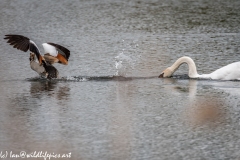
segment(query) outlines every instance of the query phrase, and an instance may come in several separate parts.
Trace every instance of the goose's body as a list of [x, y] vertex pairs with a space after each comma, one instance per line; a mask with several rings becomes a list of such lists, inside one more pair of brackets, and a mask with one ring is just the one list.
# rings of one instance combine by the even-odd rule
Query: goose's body
[[44, 67], [42, 66], [44, 65], [41, 65], [37, 62], [36, 62], [35, 58], [35, 54], [34, 53], [30, 53], [30, 59], [29, 57], [30, 62], [30, 66], [32, 70], [36, 71], [37, 73], [43, 77], [47, 78], [47, 76], [48, 76]]
[[162, 72], [159, 77], [161, 78], [164, 77], [169, 77], [178, 69], [181, 64], [186, 63], [188, 64], [189, 69], [188, 76], [191, 78], [211, 79], [218, 80], [240, 80], [240, 62], [238, 62], [232, 63], [221, 68], [209, 74], [203, 74], [201, 75], [197, 73], [197, 71], [196, 66], [194, 62], [190, 57], [185, 56], [180, 58], [170, 67], [169, 67]]
[[30, 62], [30, 66], [32, 70], [36, 71], [41, 77], [46, 78], [58, 78], [59, 73], [57, 69], [53, 66], [47, 63], [43, 63], [41, 66], [40, 63], [36, 62], [35, 58], [35, 54], [34, 53], [30, 53], [30, 59], [29, 57]]
[[[58, 78], [58, 73], [57, 69], [51, 64], [55, 63], [59, 63], [67, 65], [68, 64], [68, 60], [70, 56], [70, 51], [66, 48], [57, 44], [53, 43], [44, 43], [42, 44], [45, 52], [44, 56], [42, 56], [37, 46], [33, 41], [28, 38], [21, 35], [6, 35], [5, 39], [9, 40], [7, 42], [15, 48], [16, 48], [25, 52], [30, 51], [30, 56], [29, 61], [30, 59], [30, 65], [31, 69], [35, 71], [40, 75], [43, 77], [50, 78], [48, 79], [54, 78]], [[37, 57], [38, 61], [37, 63], [35, 60], [35, 56]]]

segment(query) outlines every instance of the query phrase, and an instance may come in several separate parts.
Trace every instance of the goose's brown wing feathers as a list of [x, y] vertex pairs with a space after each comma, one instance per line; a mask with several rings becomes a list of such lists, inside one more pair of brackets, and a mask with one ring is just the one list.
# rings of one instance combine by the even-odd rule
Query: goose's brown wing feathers
[[29, 50], [34, 53], [35, 53], [39, 61], [41, 56], [41, 55], [39, 50], [36, 44], [28, 38], [24, 36], [20, 35], [5, 35], [5, 38], [4, 39], [8, 40], [7, 43], [8, 43], [13, 46], [13, 47], [25, 52], [27, 52]]
[[70, 56], [70, 51], [66, 48], [60, 45], [54, 43], [48, 42], [47, 44], [54, 46], [58, 51], [58, 52], [62, 55], [68, 60]]

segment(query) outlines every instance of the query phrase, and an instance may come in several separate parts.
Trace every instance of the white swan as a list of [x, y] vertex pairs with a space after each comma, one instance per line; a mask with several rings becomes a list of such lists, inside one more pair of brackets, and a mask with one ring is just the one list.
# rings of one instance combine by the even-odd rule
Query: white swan
[[232, 63], [221, 68], [209, 74], [205, 74], [199, 75], [197, 72], [196, 66], [194, 62], [190, 57], [185, 56], [180, 58], [172, 65], [172, 66], [165, 69], [159, 76], [159, 78], [169, 77], [178, 69], [181, 64], [186, 63], [188, 64], [189, 69], [188, 76], [191, 78], [210, 79], [217, 80], [240, 80], [240, 62], [238, 62]]

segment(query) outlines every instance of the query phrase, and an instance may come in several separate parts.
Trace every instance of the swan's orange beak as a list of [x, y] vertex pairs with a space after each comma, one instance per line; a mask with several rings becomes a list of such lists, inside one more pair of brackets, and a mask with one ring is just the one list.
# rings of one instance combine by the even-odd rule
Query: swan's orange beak
[[164, 78], [164, 73], [161, 73], [158, 78]]
[[58, 54], [56, 58], [60, 61], [57, 63], [60, 63], [66, 65], [68, 64], [68, 62], [65, 57], [60, 54]]

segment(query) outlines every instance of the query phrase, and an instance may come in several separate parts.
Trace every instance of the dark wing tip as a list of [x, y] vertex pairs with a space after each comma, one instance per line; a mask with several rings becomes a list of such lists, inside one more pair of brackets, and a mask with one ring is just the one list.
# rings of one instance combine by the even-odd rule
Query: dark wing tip
[[26, 37], [21, 35], [7, 34], [4, 39], [8, 40], [7, 43], [8, 43], [13, 46], [13, 47], [23, 51], [26, 52], [29, 48], [29, 43], [30, 39]]
[[7, 34], [7, 36], [6, 34], [4, 39], [15, 38], [24, 39], [31, 40], [29, 38], [21, 35], [11, 34]]
[[49, 42], [47, 44], [51, 45], [62, 51], [65, 55], [62, 56], [65, 56], [67, 60], [69, 59], [70, 55], [70, 50], [69, 50], [66, 48], [58, 44], [53, 43]]

